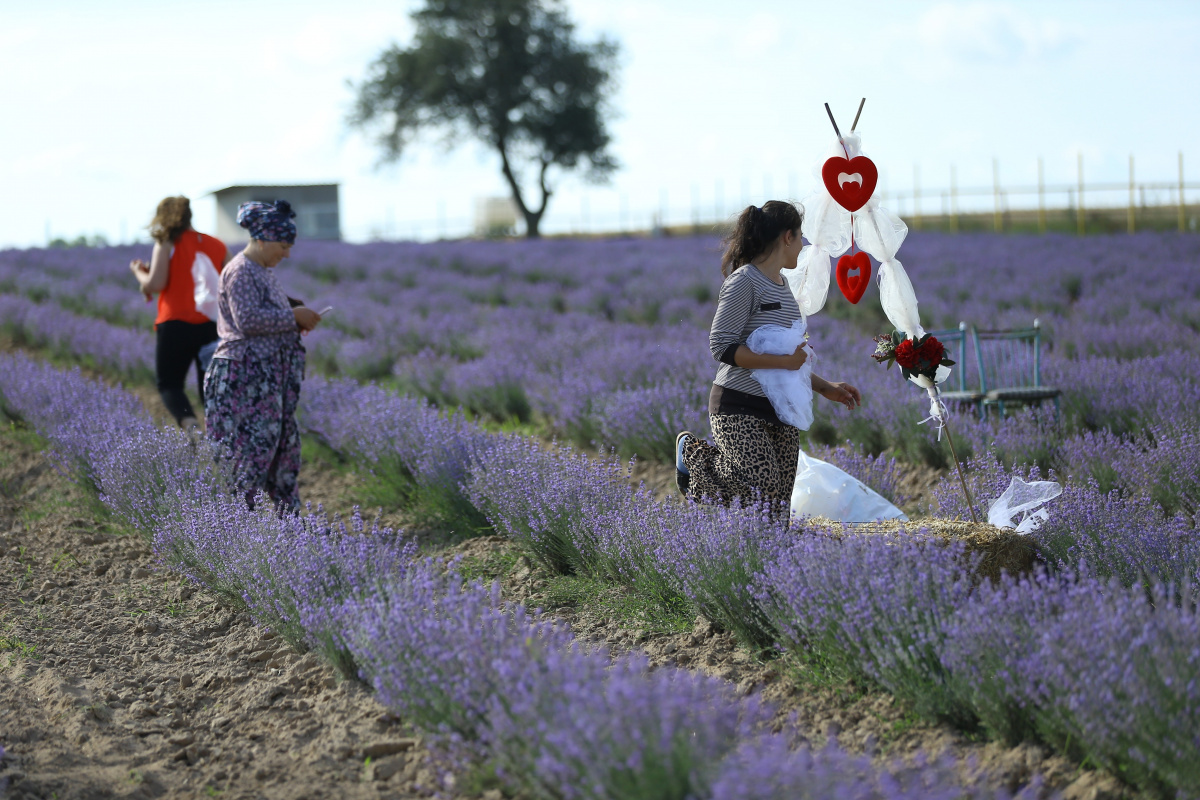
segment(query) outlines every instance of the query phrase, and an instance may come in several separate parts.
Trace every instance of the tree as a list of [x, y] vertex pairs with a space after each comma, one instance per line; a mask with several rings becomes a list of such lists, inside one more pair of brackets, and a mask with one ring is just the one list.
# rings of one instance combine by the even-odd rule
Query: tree
[[[551, 167], [559, 171], [586, 167], [585, 177], [594, 182], [604, 181], [618, 165], [607, 151], [610, 140], [604, 117], [618, 47], [603, 37], [593, 44], [579, 43], [560, 0], [427, 0], [426, 6], [412, 14], [417, 27], [413, 44], [405, 49], [393, 44], [372, 64], [368, 78], [357, 86], [357, 101], [348, 121], [359, 129], [383, 128], [379, 139], [385, 160], [396, 160], [422, 129], [442, 129], [450, 143], [466, 131], [499, 153], [502, 172], [526, 224], [526, 236], [535, 237], [553, 191]], [[539, 192], [541, 198], [535, 205], [528, 200]]]

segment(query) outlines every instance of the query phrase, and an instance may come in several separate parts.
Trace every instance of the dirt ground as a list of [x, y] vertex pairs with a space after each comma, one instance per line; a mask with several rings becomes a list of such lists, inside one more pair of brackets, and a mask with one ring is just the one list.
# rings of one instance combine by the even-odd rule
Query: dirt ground
[[434, 781], [422, 743], [357, 683], [336, 681], [333, 671], [253, 626], [248, 616], [223, 607], [205, 592], [158, 569], [145, 544], [126, 535], [114, 535], [84, 493], [60, 476], [24, 435], [10, 430], [0, 436], [0, 742], [6, 750], [0, 769], [10, 798], [334, 798], [396, 798], [424, 796]]

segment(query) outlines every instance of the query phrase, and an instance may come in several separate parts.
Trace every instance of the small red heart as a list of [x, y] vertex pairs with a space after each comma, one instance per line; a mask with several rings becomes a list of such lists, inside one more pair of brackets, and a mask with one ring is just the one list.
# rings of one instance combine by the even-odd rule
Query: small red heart
[[873, 162], [865, 156], [857, 156], [852, 159], [834, 157], [827, 160], [822, 167], [822, 177], [827, 190], [836, 202], [850, 212], [856, 211], [866, 204], [875, 190], [878, 178], [878, 172]]
[[[836, 270], [836, 280], [839, 288], [848, 301], [853, 304], [857, 304], [863, 296], [869, 283], [871, 272], [871, 263], [867, 253], [861, 251], [852, 255], [848, 254], [841, 256], [838, 260]], [[857, 275], [850, 275], [849, 272], [855, 269], [859, 270]]]

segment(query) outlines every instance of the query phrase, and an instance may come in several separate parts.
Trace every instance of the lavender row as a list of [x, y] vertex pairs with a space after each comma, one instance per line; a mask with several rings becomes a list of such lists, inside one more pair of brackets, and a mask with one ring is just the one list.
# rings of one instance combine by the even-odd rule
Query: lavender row
[[99, 368], [132, 379], [150, 380], [154, 374], [154, 337], [145, 332], [115, 325], [92, 317], [75, 314], [54, 303], [38, 303], [25, 297], [0, 294], [0, 333], [19, 344], [45, 349], [58, 356], [78, 360], [82, 359]]
[[[299, 296], [353, 303], [374, 300], [371, 309], [382, 313], [401, 304], [397, 317], [449, 313], [474, 323], [491, 308], [515, 307], [552, 314], [567, 311], [644, 324], [659, 322], [708, 326], [719, 282], [717, 239], [703, 236], [674, 239], [507, 242], [375, 243], [366, 246], [301, 240], [284, 270], [285, 282]], [[1200, 241], [1196, 237], [1153, 233], [1107, 237], [949, 236], [912, 232], [905, 243], [906, 264], [922, 299], [922, 310], [931, 327], [953, 327], [961, 318], [986, 328], [1028, 324], [1032, 316], [1040, 316], [1057, 351], [1067, 358], [1094, 355], [1128, 358], [1180, 351], [1196, 352], [1198, 279], [1192, 270], [1163, 267], [1200, 261]], [[79, 299], [114, 317], [150, 316], [149, 310], [132, 289], [126, 266], [132, 257], [148, 257], [148, 246], [0, 251], [0, 291]], [[353, 314], [341, 322], [370, 340], [395, 330], [379, 314]], [[881, 319], [872, 308], [851, 306], [833, 292], [828, 315]], [[987, 275], [987, 292], [980, 292], [980, 277]]]
[[[6, 413], [17, 414], [46, 435], [63, 458], [94, 480], [105, 502], [132, 525], [153, 525], [155, 547], [168, 564], [248, 607], [257, 620], [372, 684], [382, 701], [432, 734], [448, 767], [486, 759], [504, 786], [543, 798], [729, 798], [854, 796], [868, 798], [979, 798], [1008, 796], [985, 788], [963, 788], [951, 763], [881, 768], [831, 747], [819, 753], [789, 750], [784, 736], [757, 733], [772, 711], [753, 699], [738, 699], [730, 684], [674, 669], [648, 670], [644, 657], [628, 656], [612, 664], [603, 653], [583, 653], [566, 629], [499, 600], [498, 588], [466, 583], [447, 565], [415, 558], [415, 544], [400, 533], [365, 527], [356, 516], [348, 526], [330, 523], [321, 516], [279, 518], [263, 503], [253, 512], [212, 473], [213, 458], [174, 430], [156, 430], [125, 393], [24, 358], [0, 358], [0, 392]], [[112, 472], [98, 440], [124, 445], [122, 433], [140, 444], [126, 452], [124, 473]], [[157, 508], [146, 517], [146, 483], [156, 484]], [[750, 785], [743, 778], [752, 769], [758, 779]]]
[[[1183, 770], [1165, 754], [1200, 745], [1200, 694], [1188, 671], [1200, 667], [1200, 625], [1190, 601], [1169, 605], [1146, 598], [1200, 581], [1200, 548], [1189, 520], [1165, 517], [1150, 504], [1128, 504], [1088, 487], [1074, 487], [1054, 505], [1052, 522], [1037, 532], [1038, 542], [1066, 576], [1003, 584], [1012, 593], [1039, 593], [1063, 600], [1035, 623], [1006, 616], [1013, 636], [977, 636], [971, 622], [994, 614], [996, 596], [975, 585], [971, 554], [916, 531], [893, 538], [865, 537], [842, 531], [799, 531], [760, 508], [665, 507], [646, 493], [629, 489], [626, 472], [616, 465], [509, 435], [475, 439], [460, 472], [470, 477], [462, 488], [495, 529], [521, 543], [533, 557], [556, 572], [587, 574], [615, 581], [666, 605], [686, 604], [755, 647], [780, 646], [830, 665], [841, 673], [875, 681], [927, 714], [968, 728], [981, 725], [1001, 736], [1031, 736], [1110, 768], [1146, 787], [1165, 785], [1200, 791], [1200, 774]], [[1017, 692], [1005, 701], [1011, 724], [1001, 726], [992, 708], [1005, 693], [991, 672], [965, 670], [965, 664], [1023, 657], [1010, 643], [1019, 630], [1052, 632], [1056, 645], [1042, 662], [1021, 661], [1031, 685], [1041, 687], [1037, 703], [1025, 703]], [[345, 382], [324, 385], [309, 395], [316, 409], [336, 407], [341, 430], [329, 440], [337, 448], [352, 442], [359, 457], [381, 460], [355, 431], [353, 409], [412, 402]], [[1079, 628], [1090, 609], [1069, 604], [1071, 600], [1113, 603], [1123, 621], [1140, 620], [1143, 646], [1131, 649], [1119, 626]], [[977, 497], [995, 497], [1010, 475], [993, 461], [972, 473]], [[375, 410], [363, 428], [373, 430], [389, 413]], [[952, 503], [947, 480], [937, 489], [947, 507]], [[1094, 677], [1084, 688], [1069, 677], [1084, 672]], [[1120, 737], [1107, 721], [1123, 719]], [[1121, 706], [1121, 715], [1105, 715], [1114, 702]], [[1100, 565], [1095, 576], [1086, 570], [1089, 562]], [[403, 438], [393, 433], [381, 445]], [[1057, 729], [1044, 727], [1053, 716]]]

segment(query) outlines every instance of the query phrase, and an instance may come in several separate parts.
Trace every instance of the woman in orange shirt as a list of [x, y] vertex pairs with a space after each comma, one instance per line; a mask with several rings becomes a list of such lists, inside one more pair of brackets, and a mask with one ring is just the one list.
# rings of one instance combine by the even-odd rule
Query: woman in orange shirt
[[[159, 294], [156, 321], [156, 374], [157, 388], [168, 411], [185, 430], [200, 427], [195, 413], [184, 391], [184, 386], [189, 368], [195, 362], [201, 406], [204, 402], [203, 385], [205, 376], [198, 357], [201, 347], [218, 339], [215, 319], [198, 309], [197, 301], [202, 300], [205, 310], [215, 313], [215, 278], [228, 260], [227, 248], [219, 239], [196, 232], [192, 227], [190, 203], [187, 197], [167, 197], [160, 202], [149, 228], [154, 244], [150, 264], [140, 260], [131, 261], [130, 268], [148, 301], [155, 292]], [[209, 286], [213, 287], [211, 305], [207, 300]]]

